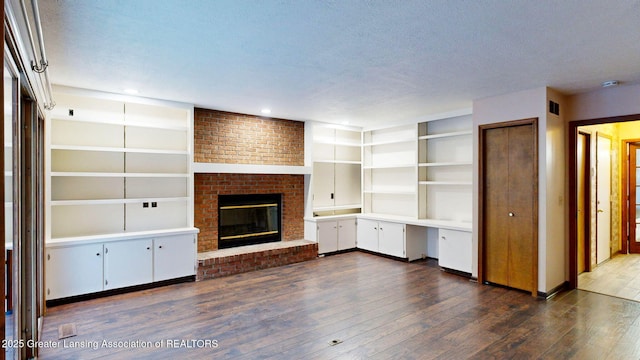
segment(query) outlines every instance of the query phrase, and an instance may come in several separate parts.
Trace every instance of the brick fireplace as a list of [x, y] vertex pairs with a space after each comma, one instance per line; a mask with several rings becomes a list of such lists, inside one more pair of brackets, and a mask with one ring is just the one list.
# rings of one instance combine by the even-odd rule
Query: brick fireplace
[[[194, 179], [194, 225], [201, 230], [198, 237], [198, 280], [207, 279], [315, 259], [317, 255], [317, 243], [304, 241], [304, 204], [305, 200], [304, 175], [292, 174], [278, 174], [236, 173], [232, 171], [240, 165], [299, 167], [304, 165], [304, 122], [195, 108], [194, 113], [194, 159], [195, 163], [229, 164], [228, 171], [196, 172]], [[256, 194], [281, 194], [281, 241], [262, 244], [219, 249], [218, 212], [219, 205], [218, 200], [221, 195], [252, 195]]]
[[217, 173], [215, 174], [195, 174], [195, 197], [194, 201], [195, 213], [195, 226], [201, 230], [198, 239], [198, 252], [204, 252], [218, 250], [218, 195], [254, 194], [282, 194], [282, 241], [304, 239], [304, 175], [256, 174], [233, 174]]

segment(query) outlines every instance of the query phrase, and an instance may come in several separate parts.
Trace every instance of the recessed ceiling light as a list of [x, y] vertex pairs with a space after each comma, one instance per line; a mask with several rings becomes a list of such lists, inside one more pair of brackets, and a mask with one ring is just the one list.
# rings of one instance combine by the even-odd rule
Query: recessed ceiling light
[[261, 113], [266, 115], [271, 114], [271, 109], [265, 108], [264, 107], [261, 111]]
[[606, 81], [601, 84], [602, 87], [611, 87], [619, 85], [619, 81], [615, 80], [609, 80], [611, 81]]
[[135, 89], [129, 88], [125, 89], [123, 91], [128, 94], [134, 95], [139, 93], [139, 91]]

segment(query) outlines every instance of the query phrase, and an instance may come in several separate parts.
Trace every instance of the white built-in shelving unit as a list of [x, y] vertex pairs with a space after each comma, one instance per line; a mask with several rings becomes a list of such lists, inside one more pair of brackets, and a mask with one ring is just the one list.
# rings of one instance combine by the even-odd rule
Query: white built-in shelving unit
[[[129, 241], [130, 245], [142, 247], [151, 254], [152, 246], [137, 240], [145, 239], [159, 241], [171, 236], [183, 238], [184, 246], [188, 247], [184, 261], [191, 262], [189, 273], [181, 272], [180, 276], [195, 274], [195, 235], [198, 230], [193, 228], [193, 180], [191, 176], [193, 108], [186, 105], [78, 91], [56, 93], [57, 106], [48, 114], [49, 126], [49, 213], [47, 244], [49, 261], [69, 258], [60, 254], [61, 249], [79, 251], [77, 246], [103, 247], [104, 253], [97, 251], [94, 257], [106, 257], [108, 248], [116, 241]], [[63, 272], [49, 271], [46, 276], [50, 284], [65, 284], [64, 277], [69, 275], [64, 266], [54, 264], [49, 267]], [[58, 297], [78, 295], [86, 292], [80, 289], [69, 292], [59, 288], [52, 291]], [[88, 292], [112, 288], [105, 277], [105, 284], [87, 287]], [[126, 269], [134, 264], [115, 262]]]
[[305, 238], [318, 241], [320, 254], [355, 248], [356, 228], [356, 215], [362, 211], [361, 171], [362, 167], [362, 134], [361, 129], [331, 124], [317, 123], [310, 123], [304, 130], [310, 132], [311, 146], [307, 148], [311, 151], [310, 161], [312, 169], [311, 184], [311, 214], [305, 218]]
[[417, 133], [416, 124], [404, 126], [366, 131], [363, 135], [363, 213], [384, 214], [411, 217], [417, 217], [417, 188], [416, 184], [417, 174]]
[[471, 116], [460, 116], [452, 118], [440, 119], [419, 123], [418, 128], [418, 166], [419, 218], [435, 220], [457, 224], [471, 222], [472, 184], [472, 143]]
[[442, 267], [471, 274], [472, 150], [472, 123], [470, 113], [459, 116], [438, 117], [417, 123], [380, 129], [363, 131], [363, 212], [358, 217], [358, 248], [412, 260], [427, 256], [438, 257]]
[[336, 215], [354, 213], [360, 213], [361, 209], [361, 131], [327, 125], [315, 124], [313, 128], [313, 147], [312, 151], [313, 171], [313, 210], [314, 216]]

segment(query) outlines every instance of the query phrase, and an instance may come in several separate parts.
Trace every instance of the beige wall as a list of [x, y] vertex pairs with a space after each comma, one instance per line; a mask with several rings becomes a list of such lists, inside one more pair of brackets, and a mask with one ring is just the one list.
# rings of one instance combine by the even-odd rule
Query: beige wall
[[[473, 108], [474, 140], [475, 155], [474, 162], [474, 210], [473, 217], [474, 229], [478, 229], [478, 204], [479, 154], [478, 143], [479, 125], [530, 118], [538, 118], [538, 139], [539, 145], [538, 182], [538, 291], [545, 293], [564, 283], [567, 274], [566, 265], [566, 240], [567, 236], [566, 221], [566, 169], [565, 165], [566, 141], [565, 121], [563, 117], [547, 113], [549, 99], [560, 104], [561, 109], [566, 108], [566, 100], [561, 94], [543, 87], [474, 101]], [[478, 234], [476, 230], [473, 235], [474, 248], [478, 249]], [[477, 250], [474, 259], [474, 268], [477, 273]]]
[[[538, 291], [549, 292], [569, 279], [568, 240], [568, 202], [570, 190], [568, 184], [568, 160], [567, 151], [574, 151], [568, 148], [567, 122], [571, 121], [640, 114], [640, 85], [625, 85], [614, 88], [601, 89], [591, 92], [568, 96], [564, 96], [558, 92], [548, 88], [538, 88], [474, 101], [473, 108], [475, 163], [474, 170], [473, 227], [478, 230], [478, 166], [479, 162], [478, 135], [478, 127], [483, 124], [530, 118], [538, 118], [539, 144], [539, 235], [538, 243], [539, 259], [539, 278]], [[621, 138], [640, 138], [640, 126], [629, 130], [624, 124], [616, 134], [614, 141], [619, 145]], [[617, 194], [621, 194], [621, 162], [615, 164], [613, 183]], [[560, 116], [548, 113], [548, 100], [552, 100], [560, 104]], [[476, 251], [478, 244], [478, 233], [474, 231], [473, 244]], [[477, 276], [477, 250], [474, 257], [474, 276]], [[619, 221], [611, 226], [619, 235], [620, 227]], [[619, 205], [617, 212], [613, 215], [616, 220], [620, 218]], [[622, 150], [617, 150], [616, 155], [622, 160]], [[619, 201], [621, 195], [615, 195]]]
[[591, 119], [638, 114], [640, 114], [640, 85], [622, 85], [617, 87], [605, 88], [590, 92], [569, 96], [567, 98], [567, 121]]

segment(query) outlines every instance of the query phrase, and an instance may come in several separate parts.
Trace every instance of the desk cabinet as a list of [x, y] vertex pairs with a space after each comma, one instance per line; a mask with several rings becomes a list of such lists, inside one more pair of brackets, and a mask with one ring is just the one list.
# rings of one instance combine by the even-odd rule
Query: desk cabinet
[[445, 229], [439, 229], [438, 242], [438, 249], [439, 255], [438, 262], [441, 267], [468, 273], [472, 273], [472, 245], [471, 232]]

